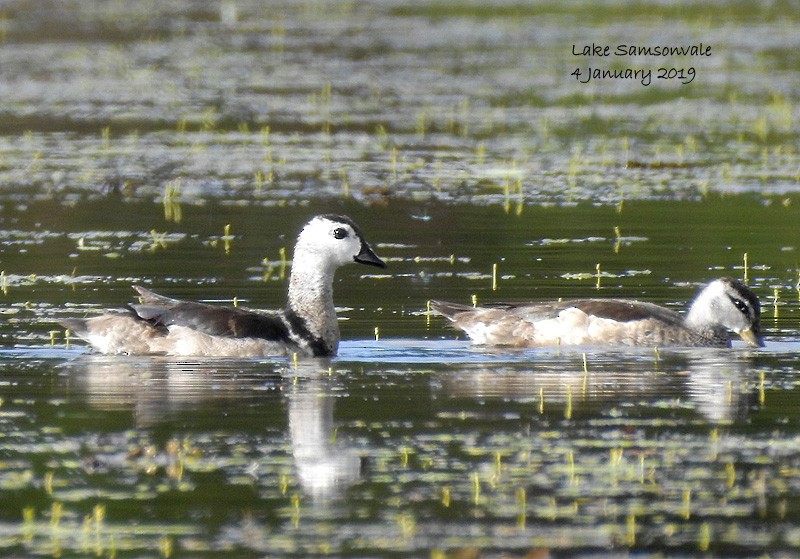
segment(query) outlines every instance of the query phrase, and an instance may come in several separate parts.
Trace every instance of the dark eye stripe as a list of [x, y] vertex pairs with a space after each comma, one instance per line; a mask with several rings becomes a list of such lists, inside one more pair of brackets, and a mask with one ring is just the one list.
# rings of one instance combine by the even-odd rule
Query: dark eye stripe
[[739, 299], [729, 296], [729, 298], [733, 304], [739, 311], [748, 316], [749, 316], [750, 312], [749, 306], [743, 300]]

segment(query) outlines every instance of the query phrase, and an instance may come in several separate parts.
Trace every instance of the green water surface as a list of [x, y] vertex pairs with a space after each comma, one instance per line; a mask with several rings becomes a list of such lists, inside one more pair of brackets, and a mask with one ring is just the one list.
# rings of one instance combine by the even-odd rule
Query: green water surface
[[[5, 2], [0, 12], [0, 556], [23, 557], [422, 557], [434, 559], [555, 557], [792, 557], [800, 555], [800, 420], [797, 372], [800, 263], [798, 123], [800, 12], [794, 2], [499, 2], [141, 1], [129, 2]], [[334, 360], [236, 359], [199, 360], [95, 355], [60, 327], [57, 320], [124, 306], [138, 283], [174, 297], [267, 308], [283, 305], [294, 235], [311, 215], [334, 212], [350, 215], [389, 266], [385, 271], [351, 265], [338, 271], [334, 288], [344, 342]], [[428, 300], [541, 300], [586, 296], [638, 298], [682, 310], [702, 283], [723, 275], [746, 279], [762, 301], [766, 348], [717, 350], [495, 350], [474, 346], [426, 310]], [[581, 45], [702, 45], [711, 46], [710, 56], [581, 57]], [[573, 71], [694, 69], [693, 81], [576, 80]]]

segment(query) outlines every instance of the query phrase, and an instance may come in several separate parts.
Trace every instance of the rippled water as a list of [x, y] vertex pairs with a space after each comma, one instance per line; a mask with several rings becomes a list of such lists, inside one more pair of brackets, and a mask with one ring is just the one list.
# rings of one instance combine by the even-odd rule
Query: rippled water
[[[800, 555], [800, 471], [797, 361], [800, 314], [798, 200], [798, 12], [791, 2], [703, 4], [364, 2], [141, 2], [5, 2], [0, 9], [0, 555], [66, 557], [505, 557], [790, 557]], [[294, 234], [310, 215], [333, 211], [351, 215], [389, 266], [385, 272], [351, 265], [338, 272], [335, 290], [344, 341], [334, 360], [190, 360], [97, 356], [66, 336], [56, 321], [126, 304], [136, 283], [178, 297], [270, 308], [282, 306]], [[472, 346], [425, 309], [428, 299], [493, 301], [595, 296], [639, 298], [682, 310], [700, 284], [723, 274], [746, 279], [762, 300], [766, 348], [718, 350], [493, 350]], [[711, 57], [582, 58], [571, 55], [573, 44], [681, 45], [711, 45]], [[578, 83], [574, 69], [689, 67], [696, 71], [691, 85], [658, 79], [648, 86], [619, 79]]]
[[77, 350], [4, 350], [3, 457], [2, 487], [6, 513], [1, 524], [6, 551], [48, 555], [66, 553], [120, 554], [213, 552], [217, 555], [267, 554], [285, 556], [471, 553], [523, 555], [537, 549], [581, 555], [627, 549], [688, 553], [750, 554], [769, 549], [793, 550], [798, 545], [794, 528], [797, 455], [796, 385], [784, 347], [770, 351], [720, 350], [589, 353], [585, 369], [582, 354], [545, 351], [490, 353], [458, 342], [399, 340], [380, 342], [346, 342], [334, 362], [197, 362], [93, 356]]

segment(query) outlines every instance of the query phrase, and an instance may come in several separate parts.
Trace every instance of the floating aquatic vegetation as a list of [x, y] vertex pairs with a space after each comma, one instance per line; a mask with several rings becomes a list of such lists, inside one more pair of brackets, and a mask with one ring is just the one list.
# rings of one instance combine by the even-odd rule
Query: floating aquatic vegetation
[[0, 230], [0, 246], [7, 248], [11, 248], [18, 247], [20, 251], [26, 250], [26, 247], [40, 245], [50, 240], [62, 236], [59, 233], [46, 230], [42, 231]]
[[[797, 519], [797, 375], [798, 276], [795, 252], [798, 203], [797, 16], [790, 3], [714, 5], [580, 3], [288, 2], [265, 9], [261, 2], [225, 0], [219, 3], [58, 3], [57, 9], [0, 9], [0, 98], [0, 366], [0, 462], [0, 554], [57, 556], [403, 556], [446, 558], [566, 555], [793, 555], [800, 547]], [[321, 368], [298, 359], [197, 361], [92, 356], [52, 324], [61, 316], [82, 316], [127, 303], [132, 282], [168, 287], [192, 299], [273, 307], [282, 301], [292, 228], [313, 212], [351, 213], [391, 265], [381, 275], [343, 269], [335, 282], [344, 338], [339, 356]], [[547, 350], [489, 350], [460, 342], [437, 319], [423, 325], [419, 315], [430, 297], [469, 301], [544, 299], [591, 294], [600, 280], [622, 294], [681, 305], [708, 274], [746, 276], [763, 301], [768, 348], [727, 352]], [[588, 28], [597, 44], [639, 43], [676, 41], [687, 29], [713, 46], [714, 56], [697, 63], [694, 83], [577, 82], [561, 63]]]
[[119, 256], [125, 253], [135, 253], [145, 251], [153, 251], [167, 248], [186, 239], [188, 235], [184, 233], [157, 232], [155, 229], [148, 232], [132, 231], [87, 231], [67, 234], [68, 238], [74, 241], [78, 253], [73, 255], [76, 256], [83, 252], [99, 252], [107, 256]]
[[599, 278], [618, 278], [639, 276], [652, 274], [652, 271], [648, 269], [640, 270], [626, 270], [621, 272], [615, 273], [604, 270], [598, 265], [598, 267], [594, 273], [588, 272], [565, 273], [560, 276], [565, 279], [576, 280], [587, 280], [591, 279], [596, 280]]
[[21, 287], [32, 287], [38, 284], [83, 285], [88, 285], [108, 282], [110, 278], [106, 276], [76, 275], [60, 274], [51, 275], [43, 274], [31, 274], [25, 275], [2, 272], [2, 290], [7, 293], [10, 289]]

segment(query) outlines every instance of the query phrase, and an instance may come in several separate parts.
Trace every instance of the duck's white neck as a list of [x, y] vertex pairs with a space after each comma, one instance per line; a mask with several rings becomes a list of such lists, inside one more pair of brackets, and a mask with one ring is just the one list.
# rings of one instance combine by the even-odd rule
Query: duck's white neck
[[340, 334], [333, 299], [333, 278], [335, 269], [329, 269], [317, 263], [308, 264], [300, 260], [294, 260], [290, 276], [288, 295], [288, 309], [304, 320], [306, 326], [312, 335], [323, 340], [330, 350], [335, 352], [338, 347]]
[[689, 310], [685, 318], [685, 325], [694, 330], [709, 330], [714, 324], [714, 323], [709, 314], [708, 309], [704, 308], [700, 308], [700, 306], [695, 304]]
[[698, 295], [692, 303], [688, 311], [684, 322], [686, 326], [695, 331], [724, 337], [726, 330], [720, 323], [718, 317], [715, 312], [715, 293], [708, 289], [704, 289]]

